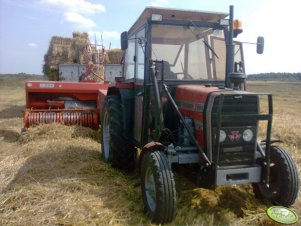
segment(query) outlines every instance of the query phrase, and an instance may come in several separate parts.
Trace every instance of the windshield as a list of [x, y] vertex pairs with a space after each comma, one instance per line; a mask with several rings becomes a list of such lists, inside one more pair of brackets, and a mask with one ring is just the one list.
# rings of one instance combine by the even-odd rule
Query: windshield
[[[164, 68], [164, 79], [171, 79], [202, 80], [225, 80], [225, 67], [226, 63], [225, 44], [223, 40], [223, 32], [211, 29], [212, 28], [203, 28], [192, 26], [160, 25], [156, 24], [152, 26], [152, 59], [157, 60], [162, 60]], [[220, 37], [217, 39], [214, 37]]]

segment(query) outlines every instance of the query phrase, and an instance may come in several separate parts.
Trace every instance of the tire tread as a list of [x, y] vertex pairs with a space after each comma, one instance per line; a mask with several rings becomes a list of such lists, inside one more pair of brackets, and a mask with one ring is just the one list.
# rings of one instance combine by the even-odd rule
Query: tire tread
[[134, 168], [135, 164], [135, 148], [128, 140], [125, 136], [123, 126], [122, 104], [119, 96], [112, 95], [114, 96], [108, 96], [105, 101], [105, 107], [107, 108], [109, 125], [110, 125], [110, 145], [109, 143], [110, 152], [112, 152], [112, 158], [110, 163], [114, 167], [124, 170], [128, 170]]
[[266, 186], [262, 183], [253, 184], [253, 189], [255, 196], [261, 199], [268, 199], [274, 204], [281, 205], [289, 207], [289, 206], [293, 205], [298, 195], [299, 186], [299, 182], [298, 173], [296, 166], [293, 160], [287, 152], [283, 148], [275, 146], [271, 146], [271, 159], [277, 163], [275, 164], [279, 164], [281, 170], [279, 174], [281, 178], [281, 183], [279, 186], [279, 190], [277, 194], [273, 196], [269, 194], [269, 190], [263, 187]]
[[[154, 171], [153, 173], [157, 186], [156, 190], [157, 192], [157, 198], [156, 209], [153, 213], [148, 207], [147, 200], [144, 193], [144, 185], [142, 184], [143, 199], [146, 209], [153, 222], [162, 224], [171, 222], [174, 217], [176, 209], [176, 197], [175, 184], [173, 174], [167, 161], [164, 155], [159, 151], [150, 151], [144, 155], [142, 163], [142, 173], [145, 169], [143, 171], [143, 166], [147, 165], [146, 161], [150, 161]], [[141, 179], [144, 184], [144, 178]]]

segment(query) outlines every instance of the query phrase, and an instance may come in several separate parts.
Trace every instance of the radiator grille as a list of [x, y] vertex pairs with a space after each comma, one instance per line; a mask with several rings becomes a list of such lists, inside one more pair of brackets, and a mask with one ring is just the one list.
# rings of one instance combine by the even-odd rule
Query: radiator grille
[[[257, 128], [257, 121], [246, 117], [244, 119], [243, 115], [258, 114], [259, 110], [258, 96], [254, 95], [225, 95], [222, 107], [221, 114], [221, 129], [226, 131], [227, 137], [231, 134], [232, 131], [238, 132], [241, 136], [235, 140], [226, 139], [225, 142], [220, 143], [219, 159], [216, 159], [216, 142], [217, 116], [217, 112], [220, 96], [215, 98], [214, 104], [213, 104], [211, 121], [212, 129], [212, 135], [213, 159], [216, 163], [218, 161], [219, 165], [224, 166], [231, 165], [252, 164], [255, 160], [255, 151]], [[254, 133], [254, 137], [252, 141], [246, 143], [243, 139], [243, 131], [248, 128], [251, 128]], [[227, 120], [223, 119], [223, 116], [232, 116], [234, 117], [227, 117]], [[236, 116], [240, 115], [240, 117]]]

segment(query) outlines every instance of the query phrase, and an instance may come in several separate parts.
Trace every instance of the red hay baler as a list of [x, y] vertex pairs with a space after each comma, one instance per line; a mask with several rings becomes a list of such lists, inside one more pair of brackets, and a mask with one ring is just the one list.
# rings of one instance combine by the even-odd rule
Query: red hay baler
[[32, 126], [44, 123], [52, 123], [56, 122], [65, 124], [66, 125], [80, 125], [85, 127], [89, 127], [93, 129], [98, 129], [100, 120], [99, 119], [103, 98], [107, 92], [109, 84], [107, 83], [72, 82], [38, 81], [29, 81], [25, 83], [26, 95], [26, 108], [23, 110], [24, 114], [24, 129], [27, 129]]

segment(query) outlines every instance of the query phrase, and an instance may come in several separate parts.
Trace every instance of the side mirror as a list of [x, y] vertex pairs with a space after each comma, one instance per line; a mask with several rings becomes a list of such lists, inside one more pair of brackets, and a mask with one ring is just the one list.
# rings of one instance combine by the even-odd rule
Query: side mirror
[[260, 36], [258, 36], [257, 41], [257, 52], [258, 54], [262, 54], [264, 49], [264, 37]]
[[122, 50], [126, 50], [128, 47], [128, 33], [129, 32], [125, 31], [121, 33], [121, 48]]

